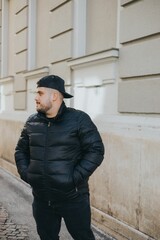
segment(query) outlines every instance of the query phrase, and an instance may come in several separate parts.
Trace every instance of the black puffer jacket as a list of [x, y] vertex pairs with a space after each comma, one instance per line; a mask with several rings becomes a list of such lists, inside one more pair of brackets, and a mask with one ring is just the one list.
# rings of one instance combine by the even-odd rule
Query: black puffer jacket
[[52, 119], [46, 118], [44, 114], [38, 113], [30, 116], [25, 125], [16, 147], [15, 156], [16, 164], [20, 175], [23, 180], [29, 183], [32, 187], [34, 195], [48, 201], [49, 200], [57, 200], [70, 199], [76, 197], [79, 192], [88, 192], [88, 178], [102, 162], [104, 153], [104, 149], [102, 141], [96, 127], [86, 113], [72, 108], [67, 108], [63, 102], [56, 117]]

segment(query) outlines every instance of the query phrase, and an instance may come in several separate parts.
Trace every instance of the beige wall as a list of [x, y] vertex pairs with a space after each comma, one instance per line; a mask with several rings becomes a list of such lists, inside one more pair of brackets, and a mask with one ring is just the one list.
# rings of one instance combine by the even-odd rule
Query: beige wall
[[[36, 9], [32, 9], [35, 15], [31, 22], [31, 1], [13, 0], [8, 0], [8, 37], [6, 43], [8, 42], [7, 74], [3, 75], [1, 70], [0, 86], [1, 90], [0, 129], [0, 135], [4, 137], [0, 139], [0, 165], [13, 173], [17, 174], [14, 162], [14, 149], [24, 122], [31, 113], [35, 112], [34, 95], [37, 80], [48, 74], [56, 74], [65, 79], [67, 91], [74, 93], [74, 100], [65, 102], [70, 106], [86, 111], [96, 124], [102, 136], [106, 148], [105, 158], [102, 164], [90, 179], [92, 214], [93, 223], [101, 229], [120, 240], [130, 239], [137, 240], [160, 240], [159, 200], [160, 196], [159, 185], [160, 180], [159, 173], [160, 165], [159, 156], [160, 130], [159, 117], [160, 110], [159, 103], [160, 99], [159, 94], [160, 75], [159, 68], [160, 63], [159, 50], [159, 44], [160, 0], [144, 0], [140, 1], [130, 0], [63, 0], [36, 0]], [[32, 54], [36, 61], [30, 64]], [[6, 62], [2, 58], [1, 67]], [[82, 13], [85, 19], [79, 19]], [[2, 36], [4, 32], [4, 26], [2, 26]], [[35, 26], [36, 30], [32, 32]]]
[[117, 26], [117, 1], [115, 0], [101, 0], [101, 2], [100, 2], [96, 0], [88, 0], [87, 3], [87, 18], [86, 37], [87, 41], [86, 46], [86, 55], [91, 54], [97, 52], [103, 51], [107, 49], [115, 48], [116, 47], [117, 31], [116, 24]]
[[[70, 77], [69, 70], [67, 66], [66, 61], [71, 58], [72, 54], [72, 20], [73, 18], [72, 13], [73, 5], [73, 1], [38, 1], [37, 6], [38, 12], [43, 13], [37, 15], [37, 50], [38, 48], [37, 55], [37, 68], [50, 65], [50, 73], [54, 72], [55, 74], [59, 74], [67, 80], [69, 81]], [[45, 43], [45, 48], [44, 46]]]
[[[159, 25], [157, 24], [160, 20], [160, 1], [158, 0], [152, 1], [147, 0], [143, 1], [122, 1], [121, 19], [120, 24], [120, 43], [123, 45], [120, 49], [120, 75], [121, 81], [119, 85], [119, 111], [122, 112], [153, 113], [160, 113], [159, 104], [159, 94], [157, 90], [160, 88], [160, 67], [159, 69], [160, 61], [159, 53], [160, 51], [160, 41], [159, 37], [160, 29]], [[123, 5], [126, 2], [131, 4]]]

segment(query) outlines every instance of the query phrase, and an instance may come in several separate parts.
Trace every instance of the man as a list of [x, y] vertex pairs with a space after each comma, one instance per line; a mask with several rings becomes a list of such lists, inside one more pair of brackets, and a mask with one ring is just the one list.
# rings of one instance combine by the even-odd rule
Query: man
[[102, 141], [96, 127], [87, 114], [82, 111], [66, 107], [63, 98], [69, 98], [74, 97], [65, 91], [64, 80], [57, 76], [52, 75], [41, 78], [37, 83], [37, 91], [35, 99], [37, 113], [30, 116], [26, 122], [16, 147], [15, 158], [18, 171], [22, 179], [31, 185], [33, 192], [34, 199], [33, 204], [33, 213], [37, 226], [37, 230], [41, 240], [58, 240], [61, 224], [61, 219], [63, 218], [67, 228], [73, 239], [78, 240], [95, 240], [91, 227], [91, 216], [89, 198], [88, 180], [90, 176], [101, 163], [103, 159], [104, 149]]

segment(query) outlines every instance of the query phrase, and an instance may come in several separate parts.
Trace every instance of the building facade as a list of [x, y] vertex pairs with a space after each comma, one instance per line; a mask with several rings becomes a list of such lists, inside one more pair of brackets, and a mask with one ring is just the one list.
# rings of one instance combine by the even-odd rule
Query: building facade
[[159, 216], [160, 208], [160, 118], [160, 22], [160, 0], [154, 0], [12, 0], [0, 0], [0, 77], [0, 166], [17, 175], [14, 159], [14, 149], [21, 130], [25, 121], [29, 115], [35, 111], [34, 100], [37, 80], [48, 74], [56, 74], [65, 79], [67, 91], [72, 93], [75, 97], [71, 101], [67, 100], [67, 105], [86, 111], [97, 125], [103, 139], [106, 151], [105, 158], [102, 165], [93, 175], [90, 180], [91, 199], [93, 223], [102, 230], [120, 240], [130, 239], [139, 240], [160, 239], [160, 220]]

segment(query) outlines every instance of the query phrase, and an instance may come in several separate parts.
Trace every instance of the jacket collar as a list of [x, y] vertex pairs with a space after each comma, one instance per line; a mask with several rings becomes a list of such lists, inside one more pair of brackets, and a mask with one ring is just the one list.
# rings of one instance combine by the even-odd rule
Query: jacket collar
[[67, 108], [64, 102], [65, 101], [63, 101], [60, 107], [56, 116], [52, 118], [47, 118], [45, 114], [41, 112], [38, 112], [38, 118], [39, 116], [42, 120], [43, 119], [48, 122], [52, 122], [61, 120], [62, 118], [63, 113], [65, 112]]

